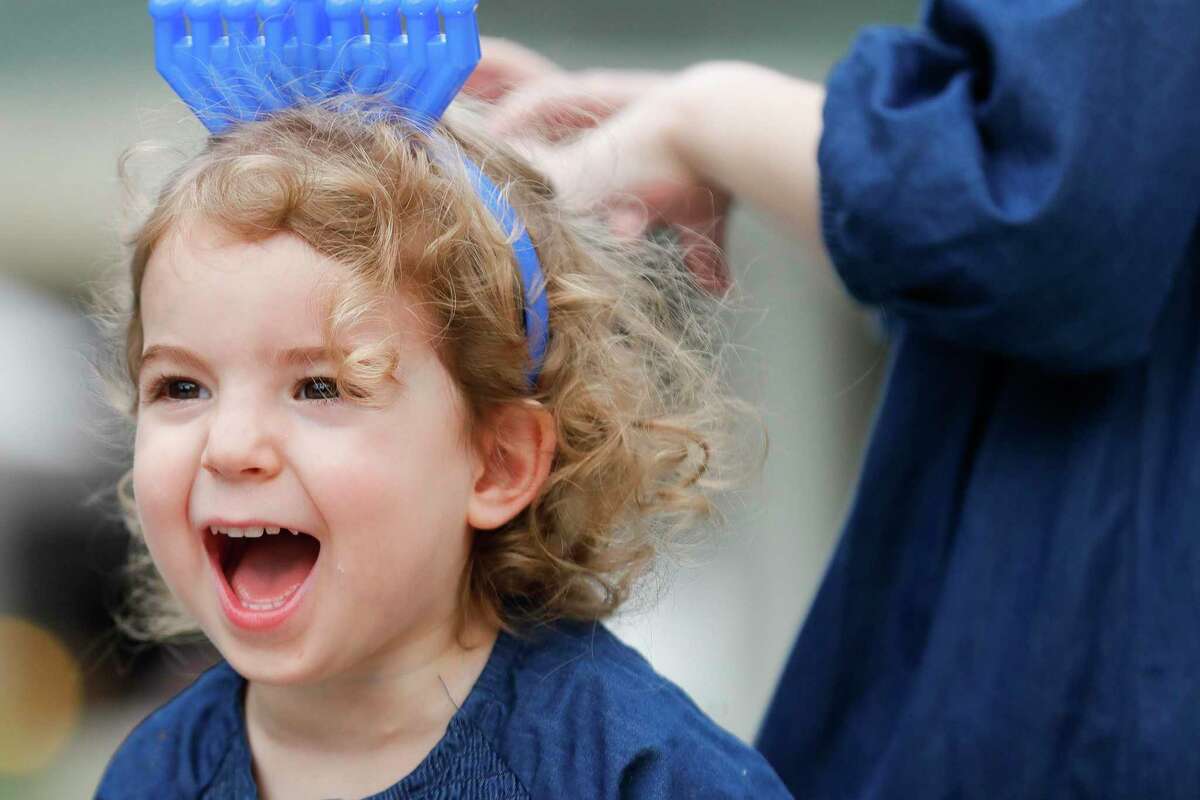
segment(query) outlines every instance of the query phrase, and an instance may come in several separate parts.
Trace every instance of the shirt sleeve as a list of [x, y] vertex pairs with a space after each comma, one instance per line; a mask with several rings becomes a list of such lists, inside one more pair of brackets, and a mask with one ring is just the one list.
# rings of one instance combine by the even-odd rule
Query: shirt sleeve
[[226, 753], [241, 734], [237, 720], [240, 679], [225, 662], [221, 662], [139, 723], [119, 747], [107, 766], [94, 795], [94, 800], [194, 800], [204, 795]]
[[789, 800], [792, 796], [762, 756], [743, 745], [736, 747], [714, 746], [710, 741], [672, 742], [658, 748], [644, 748], [622, 770], [618, 795], [621, 800], [674, 800], [678, 798], [704, 798], [708, 800]]
[[931, 0], [921, 29], [867, 28], [829, 78], [820, 155], [823, 234], [830, 253], [851, 294], [926, 335], [1068, 371], [1097, 370], [1133, 362], [1147, 353], [1157, 318], [1184, 259], [1200, 209], [1200, 3], [1188, 0]]

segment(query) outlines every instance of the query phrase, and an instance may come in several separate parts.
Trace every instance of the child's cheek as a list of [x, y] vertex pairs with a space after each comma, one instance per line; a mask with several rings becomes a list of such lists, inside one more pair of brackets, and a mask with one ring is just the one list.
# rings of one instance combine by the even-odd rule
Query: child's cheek
[[[369, 447], [358, 449], [336, 446], [324, 450], [321, 463], [307, 470], [301, 481], [317, 505], [335, 540], [346, 541], [352, 537], [360, 554], [375, 551], [378, 544], [378, 531], [408, 527], [414, 514], [420, 514], [420, 505], [412, 491], [414, 487], [394, 461], [394, 456]], [[428, 469], [437, 469], [431, 463]]]
[[197, 544], [188, 516], [188, 503], [194, 470], [188, 465], [187, 448], [172, 431], [159, 429], [152, 425], [139, 426], [135, 443], [133, 486], [138, 517], [144, 538], [156, 565], [173, 590], [179, 593], [179, 583], [194, 566]]
[[443, 515], [451, 496], [460, 495], [464, 477], [457, 453], [448, 452], [444, 445], [433, 437], [419, 436], [402, 437], [393, 435], [375, 436], [369, 441], [325, 451], [324, 484], [344, 514], [362, 519], [379, 517], [381, 522], [388, 519], [415, 524], [430, 524]]
[[325, 441], [319, 449], [322, 458], [311, 462], [301, 479], [328, 524], [344, 570], [357, 572], [357, 580], [382, 572], [394, 578], [411, 571], [407, 585], [418, 577], [453, 579], [462, 556], [449, 542], [464, 533], [469, 472], [459, 447], [428, 421], [408, 427], [399, 419], [393, 425]]

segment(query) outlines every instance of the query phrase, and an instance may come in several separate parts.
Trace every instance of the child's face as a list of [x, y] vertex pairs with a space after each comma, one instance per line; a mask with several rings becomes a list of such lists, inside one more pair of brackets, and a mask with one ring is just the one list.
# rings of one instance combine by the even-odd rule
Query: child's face
[[[352, 344], [390, 333], [399, 347], [398, 386], [382, 408], [325, 398], [336, 368], [322, 356], [326, 290], [349, 273], [345, 266], [324, 258], [292, 234], [277, 234], [256, 245], [238, 241], [199, 222], [166, 238], [151, 257], [141, 292], [145, 353], [155, 353], [142, 365], [134, 472], [137, 507], [149, 549], [167, 583], [231, 664], [249, 679], [279, 684], [308, 682], [402, 660], [405, 646], [455, 624], [461, 575], [469, 552], [468, 502], [481, 472], [480, 461], [465, 436], [463, 404], [411, 306], [397, 298], [383, 319]], [[237, 539], [210, 532], [210, 527], [277, 527], [302, 531], [316, 540], [287, 533]]]

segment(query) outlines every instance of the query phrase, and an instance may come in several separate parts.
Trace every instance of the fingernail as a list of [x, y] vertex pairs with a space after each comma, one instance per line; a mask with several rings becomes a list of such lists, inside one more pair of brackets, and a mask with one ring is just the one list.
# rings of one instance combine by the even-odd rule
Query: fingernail
[[634, 237], [641, 235], [646, 227], [646, 216], [633, 209], [616, 209], [610, 215], [609, 221], [611, 230], [619, 236]]

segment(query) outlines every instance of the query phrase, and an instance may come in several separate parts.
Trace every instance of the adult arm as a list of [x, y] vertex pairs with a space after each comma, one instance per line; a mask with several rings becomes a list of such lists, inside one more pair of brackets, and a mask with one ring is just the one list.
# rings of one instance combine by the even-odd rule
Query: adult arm
[[853, 296], [888, 313], [922, 334], [1072, 372], [1119, 366], [1143, 357], [1200, 211], [1200, 4], [1179, 0], [1013, 0], [932, 0], [921, 29], [876, 28], [865, 31], [829, 77], [822, 127], [819, 87], [751, 65], [711, 64], [691, 68], [647, 92], [596, 130], [544, 161], [553, 178], [571, 196], [634, 195], [654, 217], [671, 221], [686, 190], [700, 185], [730, 190], [786, 222], [788, 229], [819, 251], [822, 242]]

